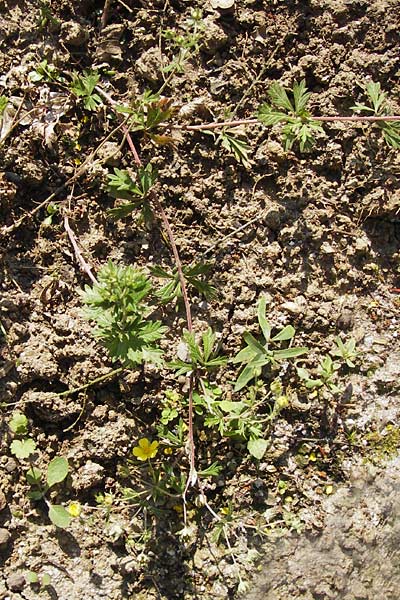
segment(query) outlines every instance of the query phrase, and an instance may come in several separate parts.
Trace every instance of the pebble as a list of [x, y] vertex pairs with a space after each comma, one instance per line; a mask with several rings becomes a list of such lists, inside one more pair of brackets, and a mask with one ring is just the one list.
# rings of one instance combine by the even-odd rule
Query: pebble
[[0, 528], [0, 549], [5, 549], [7, 546], [11, 538], [11, 536], [8, 530], [4, 528]]
[[24, 575], [21, 573], [13, 573], [8, 577], [6, 582], [9, 589], [14, 592], [18, 592], [23, 590], [25, 586], [26, 582]]

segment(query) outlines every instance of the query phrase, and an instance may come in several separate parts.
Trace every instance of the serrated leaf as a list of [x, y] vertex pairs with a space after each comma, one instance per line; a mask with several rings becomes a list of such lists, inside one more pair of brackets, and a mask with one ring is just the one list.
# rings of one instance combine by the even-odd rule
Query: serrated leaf
[[51, 460], [48, 466], [47, 473], [47, 483], [49, 487], [51, 487], [56, 484], [61, 482], [68, 476], [69, 467], [67, 459], [63, 457], [56, 457]]
[[66, 509], [61, 505], [51, 505], [49, 509], [49, 514], [48, 512], [49, 517], [53, 524], [60, 528], [64, 529], [69, 526], [72, 518]]
[[268, 95], [271, 101], [276, 107], [285, 109], [290, 112], [294, 112], [294, 107], [291, 102], [289, 98], [285, 89], [278, 82], [274, 82], [270, 87], [268, 91]]
[[249, 440], [247, 444], [247, 448], [250, 454], [256, 459], [261, 460], [263, 457], [268, 447], [269, 443], [267, 440], [260, 438], [252, 440]]

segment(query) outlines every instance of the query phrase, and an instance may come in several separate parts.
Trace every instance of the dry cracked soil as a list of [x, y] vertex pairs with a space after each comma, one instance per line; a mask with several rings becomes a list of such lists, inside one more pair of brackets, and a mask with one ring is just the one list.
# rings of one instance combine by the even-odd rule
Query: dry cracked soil
[[[314, 116], [350, 115], [353, 104], [365, 101], [364, 87], [370, 80], [381, 84], [395, 114], [400, 114], [400, 0], [114, 0], [0, 1], [0, 83], [3, 102], [0, 135], [0, 600], [45, 598], [71, 600], [264, 598], [274, 600], [397, 600], [400, 594], [399, 543], [400, 347], [399, 343], [400, 225], [399, 151], [386, 145], [379, 126], [364, 123], [328, 122], [309, 151], [282, 148], [280, 127], [267, 128], [259, 123], [228, 129], [243, 153], [236, 156], [220, 129], [189, 129], [194, 125], [254, 118], [273, 81], [287, 88], [304, 79], [311, 94], [310, 109]], [[211, 326], [218, 336], [221, 352], [231, 359], [242, 347], [245, 330], [260, 338], [255, 309], [260, 298], [266, 298], [267, 317], [275, 329], [291, 324], [296, 330], [295, 345], [309, 348], [298, 363], [316, 376], [318, 361], [332, 349], [336, 338], [357, 343], [355, 365], [341, 367], [334, 390], [307, 390], [291, 360], [263, 373], [253, 414], [262, 421], [266, 449], [260, 460], [249, 455], [244, 437], [223, 435], [214, 427], [207, 427], [203, 410], [195, 414], [196, 461], [199, 471], [218, 461], [222, 469], [187, 491], [187, 522], [184, 528], [181, 490], [189, 474], [185, 440], [179, 444], [179, 426], [186, 437], [188, 381], [164, 366], [125, 369], [113, 378], [100, 379], [117, 366], [93, 333], [93, 323], [83, 318], [80, 291], [107, 261], [136, 266], [148, 273], [156, 264], [172, 270], [175, 262], [157, 203], [150, 219], [144, 221], [139, 209], [118, 220], [109, 211], [122, 203], [109, 195], [106, 181], [115, 168], [135, 173], [134, 160], [110, 98], [119, 105], [134, 106], [145, 91], [160, 92], [163, 106], [173, 107], [170, 121], [152, 137], [132, 127], [131, 140], [144, 163], [158, 168], [156, 195], [169, 221], [183, 265], [208, 261], [206, 280], [217, 292], [209, 299], [189, 285], [189, 299], [196, 333]], [[14, 455], [12, 443], [21, 438], [9, 426], [15, 412], [25, 415], [37, 451], [31, 458], [43, 472], [57, 455], [68, 459], [70, 474], [41, 500], [29, 499], [28, 460]], [[182, 304], [172, 302], [155, 310], [168, 329], [161, 343], [167, 361], [186, 354], [180, 338], [187, 324]], [[210, 381], [226, 401], [250, 402], [252, 390], [233, 391], [237, 367], [231, 362]], [[92, 111], [70, 89], [74, 73], [96, 73], [99, 97]], [[68, 507], [77, 502], [82, 512], [64, 529], [49, 521], [49, 502]], [[160, 441], [158, 453], [151, 464], [137, 462], [131, 451], [142, 437]], [[270, 382], [279, 376], [287, 403], [270, 423]], [[175, 437], [175, 446], [160, 428], [165, 409], [176, 411], [166, 423]], [[165, 491], [161, 494], [148, 484], [156, 469]]]

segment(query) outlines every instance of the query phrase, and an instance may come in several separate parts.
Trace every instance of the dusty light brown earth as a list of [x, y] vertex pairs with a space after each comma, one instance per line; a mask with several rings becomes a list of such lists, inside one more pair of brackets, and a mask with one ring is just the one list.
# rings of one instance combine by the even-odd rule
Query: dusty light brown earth
[[[186, 132], [175, 149], [160, 149], [134, 138], [145, 161], [151, 159], [159, 169], [159, 196], [173, 226], [184, 264], [197, 259], [210, 248], [211, 280], [219, 292], [214, 302], [191, 298], [196, 331], [210, 323], [220, 334], [224, 352], [232, 356], [240, 348], [242, 332], [249, 327], [256, 334], [255, 305], [261, 293], [268, 297], [268, 316], [274, 325], [291, 323], [297, 328], [296, 343], [310, 346], [310, 363], [330, 348], [337, 333], [356, 339], [362, 355], [358, 371], [345, 379], [354, 386], [350, 406], [341, 413], [338, 432], [329, 443], [311, 443], [307, 451], [316, 453], [317, 463], [297, 464], [298, 439], [321, 437], [322, 408], [303, 397], [274, 424], [271, 448], [259, 466], [247, 458], [244, 445], [203, 439], [198, 445], [226, 463], [225, 471], [208, 485], [209, 500], [217, 512], [232, 499], [240, 519], [231, 542], [243, 578], [252, 576], [255, 557], [261, 560], [261, 576], [252, 587], [275, 599], [396, 598], [396, 530], [392, 517], [398, 510], [398, 462], [393, 462], [385, 475], [381, 455], [372, 468], [361, 466], [369, 430], [386, 433], [397, 421], [400, 407], [398, 382], [399, 252], [399, 153], [386, 147], [375, 128], [330, 124], [311, 153], [283, 152], [277, 135], [257, 126], [248, 130], [251, 165], [246, 169], [206, 134]], [[57, 402], [53, 393], [88, 382], [113, 367], [104, 350], [93, 339], [91, 326], [81, 318], [78, 290], [89, 282], [77, 263], [59, 214], [48, 228], [41, 223], [47, 214], [42, 209], [15, 231], [0, 238], [1, 279], [0, 318], [8, 339], [1, 338], [0, 397], [2, 402], [1, 485], [5, 505], [0, 514], [1, 598], [83, 598], [234, 598], [237, 587], [237, 571], [227, 547], [210, 542], [211, 518], [205, 510], [196, 537], [184, 545], [175, 534], [182, 526], [180, 517], [171, 509], [150, 527], [150, 539], [142, 545], [137, 541], [143, 523], [129, 510], [116, 508], [108, 521], [93, 499], [97, 491], [116, 493], [128, 483], [117, 474], [139, 437], [155, 435], [153, 424], [159, 415], [158, 402], [166, 388], [179, 387], [169, 372], [157, 379], [151, 370], [138, 377], [131, 375]], [[199, 52], [163, 91], [183, 108], [179, 119], [192, 123], [223, 119], [226, 106], [237, 111], [237, 117], [251, 117], [275, 79], [288, 86], [304, 77], [313, 95], [312, 110], [319, 115], [349, 114], [349, 108], [363, 96], [358, 84], [378, 80], [399, 112], [399, 6], [397, 1], [315, 1], [305, 2], [236, 2], [233, 10], [223, 13], [201, 2], [207, 24]], [[21, 98], [26, 94], [27, 107], [49, 102], [48, 92], [63, 92], [63, 114], [47, 142], [40, 124], [27, 120], [18, 127], [0, 149], [0, 227], [9, 226], [40, 203], [75, 173], [77, 159], [82, 162], [112, 129], [108, 110], [86, 115], [65, 91], [53, 84], [29, 84], [28, 75], [44, 57], [63, 72], [109, 64], [116, 74], [100, 79], [106, 90], [121, 101], [162, 84], [158, 46], [160, 30], [180, 26], [195, 6], [191, 1], [128, 3], [113, 2], [107, 29], [100, 33], [102, 2], [56, 2], [50, 10], [59, 23], [38, 28], [39, 10], [35, 3], [1, 3], [0, 65], [4, 95]], [[114, 204], [104, 189], [109, 166], [95, 165], [56, 197], [68, 214], [83, 253], [95, 272], [107, 259], [147, 267], [156, 263], [171, 264], [170, 255], [156, 224], [148, 231], [133, 220], [112, 221], [105, 211]], [[29, 503], [23, 470], [10, 453], [9, 419], [15, 407], [27, 413], [43, 466], [57, 454], [69, 457], [72, 477], [60, 491], [59, 502], [76, 499], [86, 506], [81, 520], [75, 520], [68, 532], [57, 530], [48, 521], [44, 507]], [[297, 540], [270, 544], [264, 549], [250, 527], [255, 522], [266, 523], [273, 513], [285, 531], [300, 526], [304, 532]], [[168, 308], [162, 317], [172, 327], [165, 345], [172, 355], [185, 324], [184, 315]], [[20, 580], [28, 570], [51, 574], [51, 588], [40, 592]], [[293, 505], [288, 515], [278, 488], [279, 479], [288, 482]], [[121, 169], [132, 166], [127, 148], [113, 160]], [[364, 543], [376, 549], [367, 554], [360, 546], [366, 530], [376, 537]], [[340, 490], [328, 504], [323, 500], [328, 484]], [[311, 554], [320, 571], [310, 574], [306, 557]], [[343, 429], [355, 432], [356, 444], [350, 447]], [[387, 571], [382, 579], [376, 569], [383, 560]], [[161, 46], [167, 61], [172, 56], [164, 40]], [[79, 422], [68, 432], [80, 412], [85, 401], [85, 409]], [[289, 371], [287, 383], [297, 385]]]

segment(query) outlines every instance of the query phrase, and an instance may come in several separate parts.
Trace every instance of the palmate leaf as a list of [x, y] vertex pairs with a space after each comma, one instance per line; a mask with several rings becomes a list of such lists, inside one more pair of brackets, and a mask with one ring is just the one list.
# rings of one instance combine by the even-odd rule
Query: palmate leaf
[[307, 91], [307, 90], [304, 78], [302, 81], [298, 83], [296, 82], [293, 87], [294, 111], [296, 115], [303, 115], [308, 116], [309, 114], [306, 110], [306, 108], [311, 96], [311, 93]]
[[238, 162], [242, 163], [248, 169], [251, 165], [248, 155], [250, 148], [249, 144], [244, 140], [236, 137], [227, 131], [223, 131], [220, 135], [218, 139], [223, 147], [233, 154]]
[[257, 116], [258, 120], [262, 122], [265, 126], [272, 126], [277, 124], [280, 122], [288, 122], [288, 116], [286, 113], [280, 112], [276, 110], [271, 106], [267, 104], [262, 104], [259, 108]]

